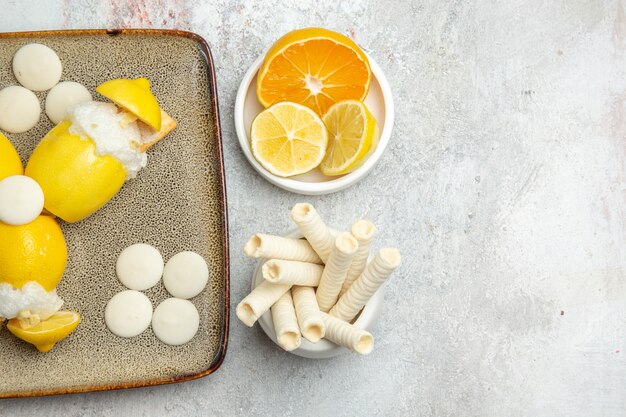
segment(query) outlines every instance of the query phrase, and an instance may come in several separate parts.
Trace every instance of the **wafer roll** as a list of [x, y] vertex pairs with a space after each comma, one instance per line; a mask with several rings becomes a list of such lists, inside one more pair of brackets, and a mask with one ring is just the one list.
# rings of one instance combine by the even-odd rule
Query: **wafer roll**
[[358, 248], [358, 242], [350, 233], [340, 233], [336, 238], [333, 247], [323, 271], [318, 288], [317, 287], [316, 296], [320, 310], [324, 312], [328, 312], [333, 307], [336, 302], [343, 283], [354, 256]]
[[325, 338], [341, 346], [343, 346], [362, 355], [366, 355], [372, 352], [374, 340], [372, 335], [368, 332], [358, 328], [346, 322], [322, 312], [322, 318], [326, 327], [326, 331]]
[[285, 260], [291, 260], [321, 264], [322, 262], [318, 255], [307, 241], [303, 239], [288, 238], [264, 234], [254, 234], [245, 245], [244, 250], [245, 255], [250, 257], [271, 259], [273, 258]]
[[301, 333], [305, 338], [313, 343], [317, 343], [325, 334], [325, 326], [321, 316], [314, 289], [312, 287], [292, 286], [292, 296]]
[[352, 262], [344, 280], [339, 296], [343, 295], [354, 281], [360, 276], [366, 266], [370, 251], [370, 246], [376, 230], [374, 225], [370, 222], [366, 220], [359, 220], [351, 226], [351, 233], [358, 242], [359, 246], [357, 251], [354, 256]]
[[257, 320], [262, 315], [286, 292], [290, 289], [291, 285], [280, 285], [274, 284], [264, 281], [259, 285], [247, 296], [239, 303], [236, 309], [237, 316], [247, 327], [252, 327]]
[[311, 204], [305, 203], [299, 203], [294, 206], [291, 212], [292, 218], [298, 226], [300, 230], [312, 247], [318, 254], [325, 264], [332, 249], [334, 241], [332, 234], [315, 209]]
[[351, 322], [371, 297], [395, 269], [400, 265], [401, 259], [399, 251], [393, 247], [380, 250], [374, 258], [366, 267], [360, 276], [350, 287], [346, 293], [342, 295], [334, 307], [330, 310], [329, 314], [347, 322]]
[[297, 320], [295, 309], [293, 303], [291, 292], [287, 290], [271, 308], [274, 327], [278, 343], [284, 350], [289, 351], [293, 350], [299, 347], [301, 343], [301, 335]]
[[289, 261], [273, 259], [268, 261], [263, 265], [262, 270], [263, 277], [269, 282], [276, 284], [282, 284], [308, 286], [318, 286], [324, 269], [323, 265], [296, 261]]

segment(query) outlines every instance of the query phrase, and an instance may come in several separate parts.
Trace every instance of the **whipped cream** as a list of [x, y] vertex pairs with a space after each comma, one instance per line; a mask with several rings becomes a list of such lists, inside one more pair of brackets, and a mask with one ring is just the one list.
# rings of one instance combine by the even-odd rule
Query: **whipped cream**
[[20, 312], [27, 310], [33, 314], [37, 314], [42, 318], [46, 318], [58, 311], [62, 307], [63, 301], [57, 294], [55, 289], [49, 292], [36, 282], [30, 281], [18, 289], [7, 283], [0, 283], [0, 316], [9, 319], [17, 317]]
[[144, 136], [148, 133], [152, 134], [154, 132], [145, 132], [140, 128], [138, 119], [131, 114], [118, 108], [115, 104], [92, 101], [77, 104], [68, 110], [68, 118], [71, 123], [69, 130], [74, 135], [91, 138], [96, 146], [96, 153], [100, 155], [111, 155], [122, 163], [127, 173], [127, 180], [135, 178], [140, 169], [147, 165], [147, 155], [140, 151], [140, 145], [145, 142]]

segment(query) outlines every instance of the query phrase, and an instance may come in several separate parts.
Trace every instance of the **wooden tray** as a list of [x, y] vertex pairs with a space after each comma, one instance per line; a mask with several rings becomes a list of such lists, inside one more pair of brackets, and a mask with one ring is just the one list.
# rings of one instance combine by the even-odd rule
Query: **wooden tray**
[[[215, 76], [211, 54], [207, 44], [200, 36], [189, 32], [160, 30], [81, 30], [0, 34], [0, 88], [18, 83], [12, 74], [11, 59], [21, 45], [33, 42], [46, 44], [57, 52], [64, 66], [62, 80], [78, 81], [90, 90], [95, 100], [107, 101], [95, 92], [95, 87], [107, 79], [145, 77], [152, 81], [152, 90], [165, 110], [177, 120], [178, 128], [148, 151], [148, 166], [124, 185], [118, 195], [94, 215], [76, 224], [61, 223], [69, 249], [68, 265], [57, 292], [66, 301], [63, 308], [78, 311], [83, 320], [75, 332], [47, 354], [39, 353], [30, 345], [14, 337], [4, 327], [0, 327], [0, 398], [59, 394], [125, 388], [178, 382], [206, 376], [216, 370], [224, 359], [227, 344], [229, 309], [229, 274], [226, 196]], [[114, 294], [125, 289], [115, 275], [116, 258], [123, 248], [137, 242], [149, 243], [158, 248], [166, 261], [178, 251], [193, 250], [202, 255], [209, 265], [210, 276], [207, 288], [192, 300], [201, 315], [200, 328], [194, 339], [185, 345], [174, 347], [160, 343], [150, 328], [136, 338], [125, 339], [114, 336], [104, 325], [104, 308]], [[25, 163], [37, 143], [53, 126], [44, 112], [36, 128], [22, 134], [7, 134]], [[160, 283], [145, 292], [155, 306], [170, 296]], [[37, 93], [43, 106], [46, 92]]]

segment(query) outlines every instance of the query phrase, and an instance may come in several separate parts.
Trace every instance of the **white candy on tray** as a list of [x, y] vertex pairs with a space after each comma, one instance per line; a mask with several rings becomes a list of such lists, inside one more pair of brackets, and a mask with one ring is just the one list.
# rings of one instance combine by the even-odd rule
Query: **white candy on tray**
[[41, 214], [44, 204], [44, 194], [41, 188], [37, 182], [31, 178], [23, 175], [14, 175], [5, 178], [0, 181], [0, 221], [15, 226], [27, 224], [33, 221]]

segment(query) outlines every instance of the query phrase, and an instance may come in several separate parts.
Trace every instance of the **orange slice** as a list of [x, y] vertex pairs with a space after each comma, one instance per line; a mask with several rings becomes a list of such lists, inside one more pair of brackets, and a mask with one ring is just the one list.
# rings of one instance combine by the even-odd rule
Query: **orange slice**
[[267, 53], [257, 78], [257, 98], [265, 108], [282, 101], [290, 101], [304, 105], [312, 109], [320, 116], [324, 114], [330, 106], [339, 101], [348, 99], [363, 100], [367, 95], [371, 80], [371, 72], [369, 62], [365, 54], [354, 42], [344, 35], [323, 28], [307, 28], [290, 32], [274, 43]]

